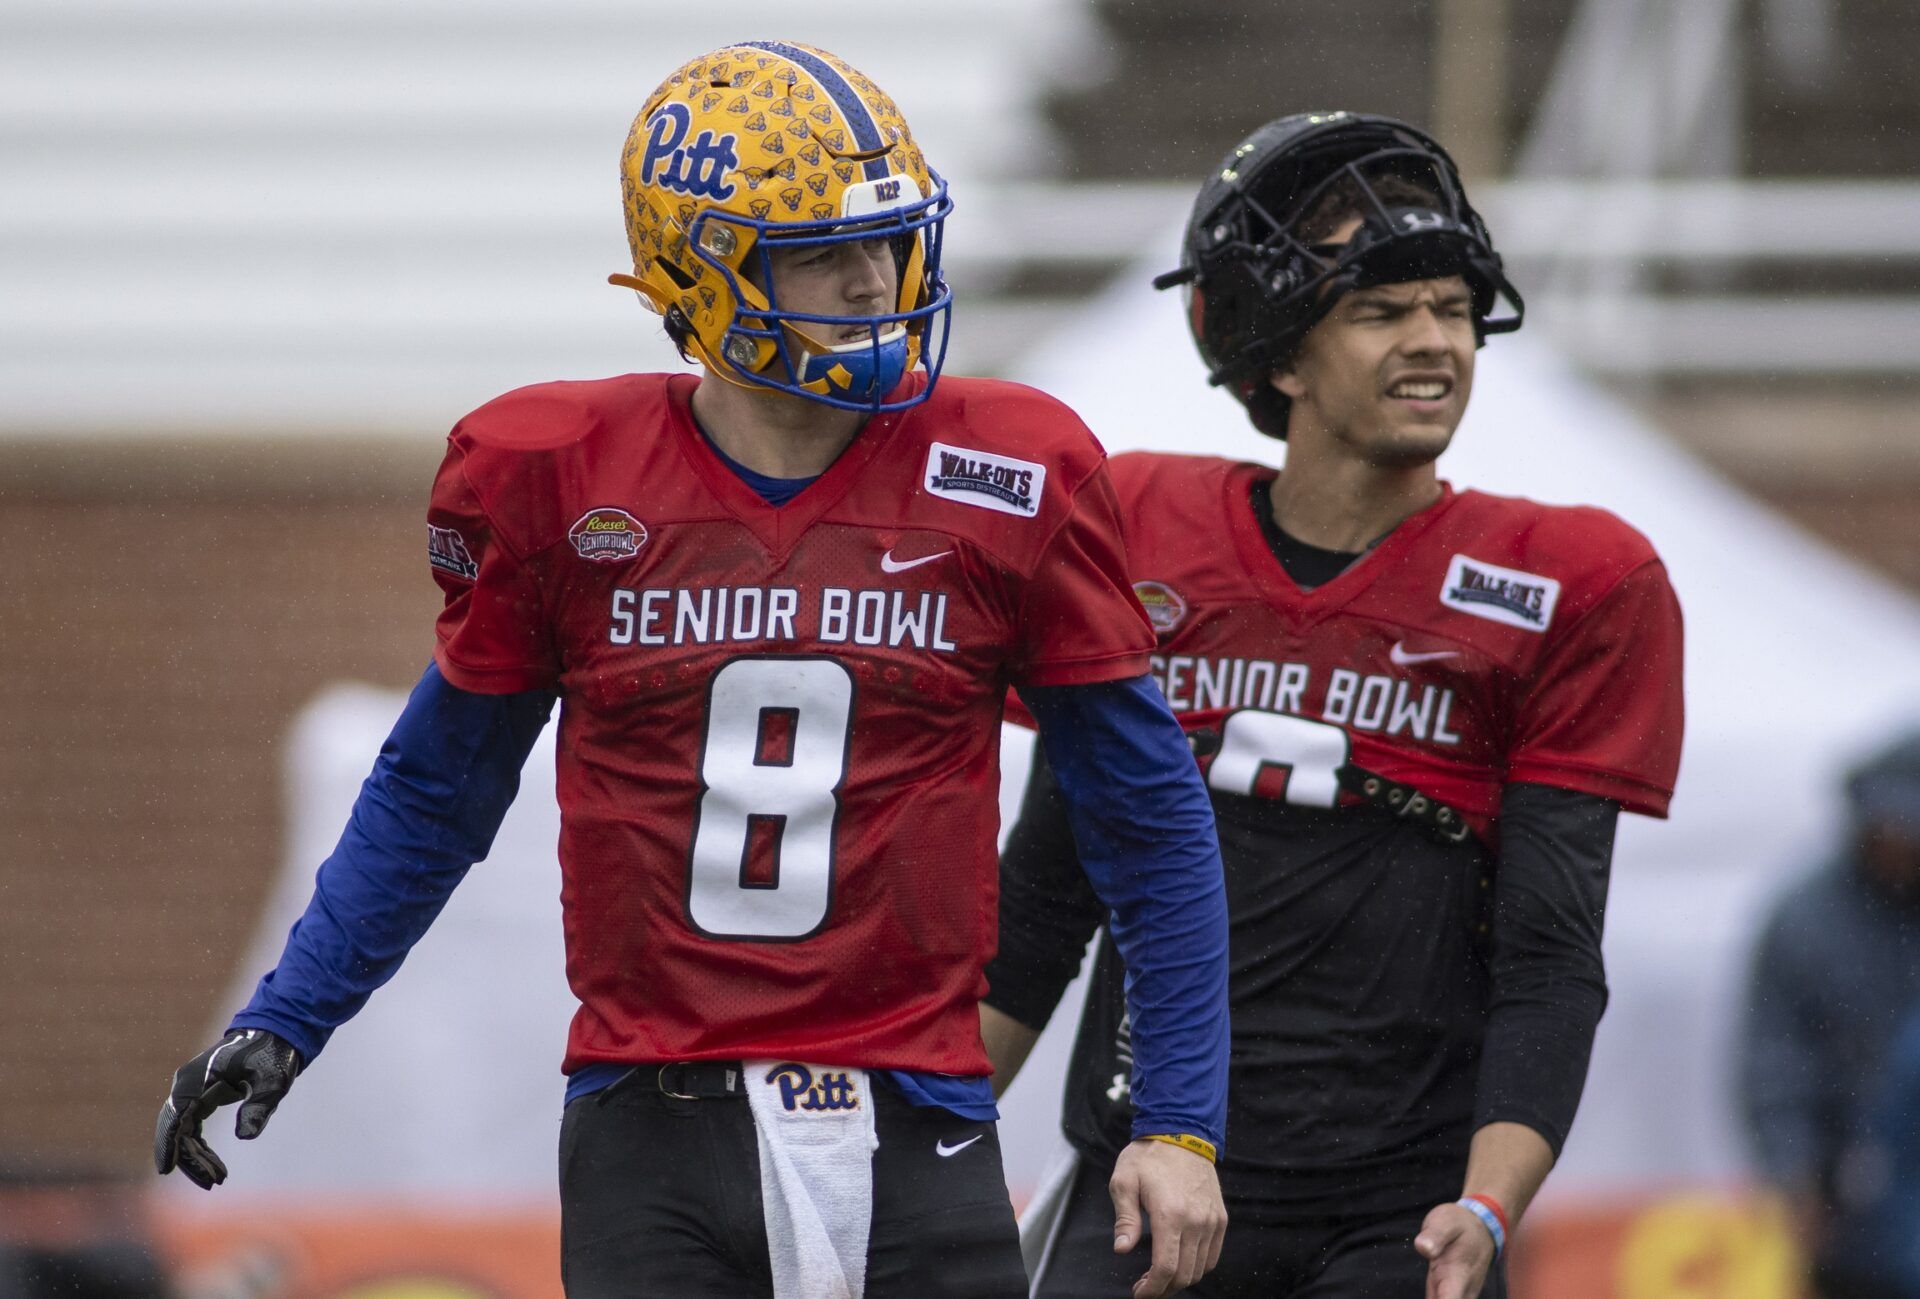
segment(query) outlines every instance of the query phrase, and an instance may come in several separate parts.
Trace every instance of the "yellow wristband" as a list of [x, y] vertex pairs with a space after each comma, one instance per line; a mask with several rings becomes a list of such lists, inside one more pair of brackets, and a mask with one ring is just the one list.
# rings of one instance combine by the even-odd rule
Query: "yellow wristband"
[[1217, 1151], [1214, 1144], [1202, 1138], [1189, 1134], [1147, 1133], [1145, 1139], [1174, 1145], [1203, 1157], [1210, 1163], [1217, 1163]]

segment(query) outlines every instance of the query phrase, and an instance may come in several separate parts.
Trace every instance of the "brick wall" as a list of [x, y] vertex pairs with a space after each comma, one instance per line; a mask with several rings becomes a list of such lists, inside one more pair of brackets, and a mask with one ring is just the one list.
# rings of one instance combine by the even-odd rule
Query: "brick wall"
[[284, 850], [280, 743], [295, 712], [324, 684], [346, 678], [404, 687], [427, 661], [438, 598], [421, 557], [421, 508], [438, 448], [275, 443], [250, 446], [0, 446], [0, 677], [7, 685], [0, 721], [0, 1093], [0, 1161], [134, 1171], [145, 1160], [165, 1078], [205, 1042]]
[[1920, 438], [1915, 438], [1915, 410], [1920, 407], [1920, 375], [1903, 378], [1746, 378], [1669, 383], [1635, 392], [1622, 385], [1615, 394], [1719, 472], [1807, 530], [1907, 589], [1920, 594]]

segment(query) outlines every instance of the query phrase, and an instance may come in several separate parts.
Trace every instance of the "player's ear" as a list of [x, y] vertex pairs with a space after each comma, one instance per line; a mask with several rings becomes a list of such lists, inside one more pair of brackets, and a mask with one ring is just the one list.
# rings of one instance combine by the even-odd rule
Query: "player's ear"
[[1298, 363], [1297, 359], [1284, 368], [1274, 371], [1269, 377], [1269, 383], [1275, 390], [1291, 400], [1299, 400], [1304, 397], [1306, 389], [1298, 373]]

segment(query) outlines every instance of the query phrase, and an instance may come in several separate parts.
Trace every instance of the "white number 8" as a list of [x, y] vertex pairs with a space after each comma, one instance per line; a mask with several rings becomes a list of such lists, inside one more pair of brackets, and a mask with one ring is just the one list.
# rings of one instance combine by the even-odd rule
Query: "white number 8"
[[846, 770], [854, 686], [849, 670], [831, 658], [750, 657], [730, 660], [711, 679], [700, 771], [703, 786], [692, 839], [687, 910], [696, 929], [715, 939], [794, 940], [812, 935], [826, 920], [832, 899], [838, 795]]
[[[1334, 807], [1339, 798], [1338, 770], [1349, 761], [1350, 739], [1342, 727], [1287, 714], [1246, 708], [1229, 715], [1223, 727], [1220, 747], [1207, 774], [1208, 785], [1216, 790], [1251, 796], [1278, 796], [1283, 788], [1285, 801], [1298, 805]], [[1280, 789], [1273, 788], [1274, 781], [1283, 782]]]

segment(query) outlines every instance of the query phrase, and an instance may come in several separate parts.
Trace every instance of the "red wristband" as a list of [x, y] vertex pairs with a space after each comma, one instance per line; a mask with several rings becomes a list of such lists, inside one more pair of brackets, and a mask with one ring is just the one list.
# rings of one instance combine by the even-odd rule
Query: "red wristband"
[[1462, 1196], [1461, 1199], [1474, 1201], [1486, 1207], [1499, 1221], [1503, 1234], [1510, 1237], [1511, 1233], [1511, 1225], [1508, 1215], [1502, 1205], [1491, 1196], [1483, 1193], [1471, 1193]]

